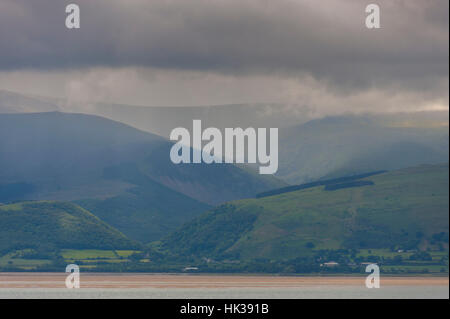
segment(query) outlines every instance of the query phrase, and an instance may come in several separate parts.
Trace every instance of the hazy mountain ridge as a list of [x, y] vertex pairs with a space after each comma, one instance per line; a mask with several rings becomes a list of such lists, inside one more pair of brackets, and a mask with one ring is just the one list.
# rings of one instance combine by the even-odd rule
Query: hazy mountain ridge
[[[6, 91], [0, 90], [0, 113], [16, 113], [57, 111], [71, 113], [82, 113], [96, 115], [125, 123], [139, 129], [168, 138], [173, 128], [180, 127], [191, 128], [193, 119], [201, 119], [204, 127], [216, 127], [220, 129], [227, 127], [284, 127], [306, 122], [313, 117], [310, 108], [280, 103], [266, 103], [238, 104], [203, 106], [172, 106], [168, 107], [152, 106], [139, 106], [85, 101], [84, 102], [53, 98], [37, 97]], [[31, 106], [35, 103], [36, 107]]]
[[[279, 169], [276, 176], [292, 184], [303, 183], [323, 178], [329, 178], [377, 170], [396, 169], [417, 165], [444, 162], [448, 156], [448, 111], [430, 111], [406, 113], [379, 113], [355, 115], [349, 114], [312, 119], [317, 116], [312, 109], [285, 104], [252, 104], [193, 107], [153, 107], [135, 106], [101, 103], [69, 103], [65, 100], [39, 98], [39, 101], [48, 101], [48, 108], [54, 108], [56, 104], [60, 110], [97, 114], [167, 138], [174, 127], [184, 127], [191, 129], [193, 119], [201, 119], [203, 128], [212, 126], [221, 129], [228, 127], [279, 127]], [[168, 170], [166, 175], [157, 181], [199, 200], [203, 199], [212, 204], [221, 201], [214, 197], [208, 197], [208, 189], [203, 189], [205, 184], [195, 178], [189, 181], [172, 178]], [[222, 189], [226, 201], [234, 198], [228, 194], [228, 189]], [[143, 165], [148, 170], [155, 172], [151, 165]], [[2, 91], [0, 91], [0, 106], [2, 102]], [[14, 93], [20, 101], [22, 95]], [[185, 170], [196, 170], [192, 166]], [[21, 108], [17, 108], [17, 112], [22, 112]], [[9, 91], [6, 96], [13, 94]], [[172, 169], [179, 170], [179, 166]]]
[[19, 94], [15, 92], [7, 91], [0, 89], [0, 113], [27, 113], [59, 111], [61, 108], [50, 100], [48, 99], [35, 97], [28, 95]]

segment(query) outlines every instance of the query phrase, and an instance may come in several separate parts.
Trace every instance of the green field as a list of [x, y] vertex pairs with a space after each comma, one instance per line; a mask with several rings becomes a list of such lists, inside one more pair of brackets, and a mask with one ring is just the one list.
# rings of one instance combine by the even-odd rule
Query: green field
[[75, 263], [86, 264], [92, 268], [97, 264], [120, 263], [129, 262], [131, 261], [127, 258], [136, 253], [140, 253], [140, 251], [132, 250], [83, 250], [65, 249], [61, 251], [61, 255], [65, 261]]
[[61, 252], [62, 257], [65, 259], [83, 260], [86, 259], [116, 258], [117, 257], [114, 251], [112, 250], [103, 250], [93, 249], [81, 250], [67, 249], [63, 249]]
[[[98, 265], [124, 263], [131, 261], [127, 258], [132, 255], [141, 252], [136, 250], [111, 250], [89, 249], [62, 249], [56, 255], [62, 257], [65, 264], [72, 263], [77, 263], [80, 267], [93, 269]], [[24, 249], [10, 252], [0, 257], [0, 267], [11, 268], [16, 268], [26, 270], [30, 270], [50, 265], [53, 261], [50, 259], [43, 259], [30, 257], [36, 254], [36, 251], [32, 249]], [[149, 259], [145, 259], [141, 262], [149, 262]]]
[[34, 260], [18, 258], [10, 258], [6, 255], [2, 257], [0, 257], [0, 267], [15, 267], [17, 268], [29, 270], [34, 269], [39, 266], [48, 265], [50, 262], [50, 260], [37, 260], [39, 259]]
[[434, 265], [428, 265], [424, 266], [418, 265], [397, 265], [393, 266], [381, 266], [380, 268], [380, 272], [388, 272], [386, 273], [392, 272], [397, 274], [398, 273], [431, 273], [448, 274], [448, 270], [449, 270], [448, 266]]
[[45, 259], [30, 259], [24, 258], [24, 253], [26, 253], [30, 250], [18, 250], [20, 251], [11, 252], [4, 255], [0, 257], [0, 267], [12, 267], [19, 268], [25, 270], [31, 270], [37, 267], [47, 265], [51, 263], [51, 260]]

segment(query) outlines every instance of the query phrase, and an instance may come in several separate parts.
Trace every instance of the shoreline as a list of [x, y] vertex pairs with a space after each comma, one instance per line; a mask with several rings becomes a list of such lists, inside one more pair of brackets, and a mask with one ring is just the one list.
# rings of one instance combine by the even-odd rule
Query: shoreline
[[[150, 273], [80, 273], [81, 288], [109, 288], [113, 289], [146, 288], [292, 288], [332, 286], [365, 287], [366, 276], [297, 276], [233, 274], [172, 274]], [[0, 273], [0, 288], [65, 288], [65, 280], [69, 273], [15, 273]], [[449, 276], [440, 277], [434, 276], [382, 276], [380, 280], [382, 286], [449, 286]]]

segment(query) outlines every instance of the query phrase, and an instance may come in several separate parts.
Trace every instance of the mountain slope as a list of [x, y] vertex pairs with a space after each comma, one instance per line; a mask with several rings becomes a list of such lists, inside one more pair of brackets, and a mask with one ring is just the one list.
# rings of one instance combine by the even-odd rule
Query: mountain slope
[[227, 200], [252, 196], [259, 191], [284, 184], [274, 178], [257, 175], [247, 170], [228, 164], [175, 165], [170, 161], [169, 151], [172, 144], [159, 136], [137, 130], [124, 124], [95, 116], [80, 114], [71, 114], [54, 112], [31, 114], [0, 114], [0, 176], [2, 184], [19, 183], [39, 183], [39, 188], [26, 199], [35, 199], [53, 197], [65, 200], [79, 199], [85, 197], [106, 197], [119, 194], [132, 186], [128, 181], [114, 177], [105, 177], [104, 170], [109, 167], [119, 166], [125, 163], [132, 163], [140, 173], [169, 188], [208, 203], [218, 203]]
[[120, 232], [102, 221], [87, 211], [72, 203], [64, 202], [41, 201], [39, 202], [23, 202], [7, 205], [0, 205], [0, 252], [6, 252], [19, 249], [44, 247], [86, 249], [90, 248], [101, 249], [129, 249], [138, 246]]
[[134, 239], [145, 241], [157, 240], [161, 235], [173, 230], [194, 216], [208, 209], [210, 205], [233, 199], [251, 197], [259, 192], [285, 184], [272, 177], [264, 177], [230, 164], [175, 165], [170, 161], [169, 150], [172, 144], [158, 136], [135, 129], [127, 125], [92, 115], [51, 112], [28, 114], [0, 114], [0, 203], [21, 200], [66, 200], [75, 201]]
[[154, 181], [139, 171], [135, 165], [127, 163], [105, 169], [105, 177], [122, 180], [127, 182], [135, 186], [123, 193], [115, 196], [103, 199], [87, 199], [77, 200], [76, 203], [94, 213], [100, 218], [109, 224], [119, 229], [129, 237], [144, 242], [148, 242], [162, 238], [170, 232], [199, 214], [210, 208], [210, 206], [195, 200], [181, 193], [172, 190]]
[[429, 112], [424, 114], [408, 115], [399, 116], [388, 119], [382, 116], [348, 116], [328, 117], [285, 129], [281, 132], [280, 139], [279, 169], [277, 176], [291, 183], [299, 184], [323, 178], [330, 178], [379, 170], [393, 170], [423, 164], [434, 164], [447, 161], [449, 154], [449, 146], [448, 124], [435, 118], [429, 119]]
[[448, 213], [449, 203], [449, 185], [448, 164], [422, 166], [378, 174], [361, 179], [372, 183], [342, 185], [326, 190], [323, 185], [273, 196], [231, 202], [220, 206], [198, 217], [164, 240], [163, 247], [174, 254], [183, 256], [192, 255], [200, 257], [254, 259], [263, 258], [282, 260], [307, 256], [320, 249], [361, 248], [389, 248], [394, 247], [409, 249], [429, 246], [432, 236], [444, 232], [448, 235], [449, 219]]

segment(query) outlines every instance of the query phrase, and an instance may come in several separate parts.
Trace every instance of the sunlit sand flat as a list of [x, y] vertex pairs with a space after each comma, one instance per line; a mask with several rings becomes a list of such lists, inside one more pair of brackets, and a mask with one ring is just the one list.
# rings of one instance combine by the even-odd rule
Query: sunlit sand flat
[[66, 273], [0, 273], [0, 299], [63, 299], [67, 298], [76, 299], [109, 299], [122, 298], [145, 299], [284, 299], [340, 299], [345, 298], [382, 299], [449, 298], [449, 279], [445, 277], [381, 277], [381, 289], [368, 289], [365, 285], [365, 277], [312, 277], [216, 275], [156, 274], [107, 274], [91, 273], [81, 274], [81, 289], [69, 289], [65, 288]]
[[[284, 276], [267, 276], [215, 275], [141, 274], [116, 274], [82, 273], [80, 276], [82, 288], [265, 288], [289, 288], [319, 286], [358, 286], [365, 287], [365, 277], [306, 277]], [[0, 288], [65, 288], [65, 281], [67, 274], [63, 273], [0, 273]], [[386, 277], [381, 279], [381, 285], [386, 286], [449, 286], [449, 277]]]

